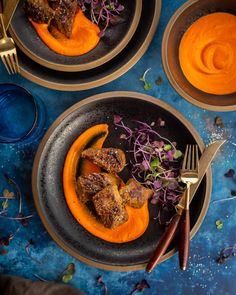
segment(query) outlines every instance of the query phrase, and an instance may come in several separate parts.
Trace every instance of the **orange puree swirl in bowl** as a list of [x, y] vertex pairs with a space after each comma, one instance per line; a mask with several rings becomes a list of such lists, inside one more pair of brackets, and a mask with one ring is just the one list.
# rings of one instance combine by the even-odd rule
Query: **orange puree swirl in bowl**
[[202, 17], [192, 24], [184, 34], [179, 47], [179, 57], [180, 65], [185, 76], [190, 83], [197, 88], [207, 93], [219, 95], [230, 94], [236, 92], [236, 16], [228, 13], [218, 12]]
[[99, 42], [100, 38], [98, 35], [100, 31], [99, 27], [88, 19], [86, 17], [83, 13], [82, 10], [78, 10], [75, 17], [73, 26], [72, 30], [72, 34], [70, 38], [68, 38], [63, 34], [53, 27], [49, 33], [48, 24], [40, 24], [30, 20], [37, 33], [43, 42], [51, 49], [55, 52], [62, 55], [69, 56], [78, 56], [87, 53], [96, 47]]

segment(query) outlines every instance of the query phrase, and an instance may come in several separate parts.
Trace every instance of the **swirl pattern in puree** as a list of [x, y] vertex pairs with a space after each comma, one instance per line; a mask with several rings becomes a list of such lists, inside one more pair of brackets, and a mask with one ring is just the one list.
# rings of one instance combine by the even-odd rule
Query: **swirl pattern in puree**
[[236, 92], [236, 16], [229, 13], [217, 12], [202, 17], [192, 24], [184, 34], [179, 47], [179, 59], [182, 70], [185, 76], [190, 83], [197, 88], [207, 93], [220, 95], [233, 93]]

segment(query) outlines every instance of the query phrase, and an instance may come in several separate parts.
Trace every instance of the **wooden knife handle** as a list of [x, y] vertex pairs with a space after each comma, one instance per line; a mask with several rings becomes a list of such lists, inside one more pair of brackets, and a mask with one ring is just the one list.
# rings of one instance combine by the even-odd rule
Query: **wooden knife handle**
[[3, 11], [3, 2], [2, 4], [3, 0], [0, 0], [0, 12], [2, 15]]
[[180, 222], [180, 233], [179, 252], [179, 263], [180, 267], [182, 270], [186, 270], [188, 262], [189, 253], [190, 239], [190, 219], [189, 210], [183, 210]]
[[180, 220], [181, 215], [177, 213], [176, 213], [172, 219], [167, 229], [160, 240], [155, 251], [153, 256], [148, 263], [146, 269], [146, 271], [150, 273], [155, 267], [159, 261], [161, 257], [166, 251], [174, 236]]

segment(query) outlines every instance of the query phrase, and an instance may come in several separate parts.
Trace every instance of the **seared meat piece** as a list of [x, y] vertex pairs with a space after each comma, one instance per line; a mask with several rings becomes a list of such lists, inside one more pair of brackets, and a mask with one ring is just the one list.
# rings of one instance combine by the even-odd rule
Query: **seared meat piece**
[[59, 7], [61, 0], [48, 0], [48, 2], [50, 6], [53, 10], [55, 10]]
[[[66, 35], [67, 38], [70, 38], [72, 32], [73, 22], [74, 24], [74, 19], [77, 9], [77, 1], [75, 0], [61, 0], [60, 3], [60, 4], [55, 11], [55, 16], [53, 20], [53, 25], [55, 25], [58, 29], [61, 32]], [[56, 7], [56, 2], [55, 5]]]
[[96, 210], [104, 226], [108, 228], [114, 228], [124, 223], [128, 220], [128, 215], [126, 210], [123, 205], [123, 201], [118, 191], [118, 189], [116, 185], [109, 185], [101, 191], [94, 196], [93, 197], [93, 202]]
[[106, 173], [91, 173], [91, 174], [84, 176], [80, 176], [77, 181], [80, 200], [84, 203], [85, 203], [90, 200], [91, 200], [91, 197], [103, 189], [107, 186], [113, 184], [117, 184], [118, 186], [118, 180], [113, 175]]
[[119, 192], [125, 203], [130, 206], [136, 208], [141, 208], [144, 204], [146, 200], [150, 198], [153, 194], [153, 191], [150, 189], [146, 188], [140, 184], [140, 183], [133, 179], [130, 179], [125, 186], [121, 188]]
[[27, 17], [31, 18], [34, 21], [38, 23], [49, 23], [54, 16], [55, 12], [54, 11], [49, 5], [47, 0], [27, 0], [25, 3], [25, 10]]
[[125, 165], [126, 161], [125, 155], [123, 151], [119, 149], [113, 148], [104, 148], [100, 149], [96, 148], [88, 148], [82, 152], [82, 157], [88, 159], [97, 165], [112, 173], [116, 173], [122, 171]]

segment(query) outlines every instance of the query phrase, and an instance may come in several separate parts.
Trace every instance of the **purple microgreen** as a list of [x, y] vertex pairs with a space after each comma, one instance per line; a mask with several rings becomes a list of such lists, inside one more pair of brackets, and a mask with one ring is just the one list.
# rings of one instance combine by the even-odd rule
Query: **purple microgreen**
[[133, 295], [137, 293], [137, 292], [141, 292], [145, 290], [145, 289], [149, 289], [150, 287], [150, 286], [146, 280], [144, 278], [141, 282], [137, 283], [134, 289], [130, 294], [131, 295]]
[[1, 216], [0, 214], [0, 218], [5, 219], [14, 220], [18, 220], [23, 221], [21, 220], [29, 219], [33, 217], [33, 215], [23, 216], [13, 217], [5, 216]]
[[49, 282], [49, 281], [36, 274], [33, 274], [34, 278], [35, 277], [40, 281], [45, 282]]
[[216, 223], [216, 227], [219, 231], [220, 230], [223, 228], [223, 224], [221, 220], [216, 220], [215, 225]]
[[226, 198], [213, 201], [212, 203], [214, 204], [215, 203], [229, 201], [235, 199], [236, 199], [236, 196], [231, 197], [227, 198]]
[[234, 246], [227, 247], [221, 250], [220, 254], [219, 255], [219, 256], [216, 261], [220, 264], [221, 264], [225, 263], [225, 261], [232, 257], [236, 256], [236, 244], [232, 245]]
[[29, 248], [35, 244], [35, 242], [31, 239], [30, 239], [25, 247], [25, 250], [28, 256], [34, 261], [39, 264], [42, 264], [42, 262], [33, 257], [30, 253]]
[[230, 178], [234, 176], [235, 172], [233, 169], [229, 169], [227, 173], [224, 174], [225, 177]]
[[151, 89], [152, 88], [152, 84], [148, 82], [147, 83], [146, 77], [148, 73], [151, 69], [150, 67], [149, 69], [148, 69], [144, 72], [142, 77], [140, 77], [140, 81], [144, 82], [144, 89], [147, 90]]
[[160, 86], [162, 84], [163, 80], [161, 76], [159, 76], [156, 80], [155, 82], [157, 86]]
[[222, 118], [218, 116], [216, 118], [215, 116], [214, 122], [215, 126], [222, 128], [224, 128], [224, 123]]
[[114, 25], [123, 22], [123, 18], [119, 14], [124, 10], [124, 6], [120, 4], [118, 0], [77, 0], [79, 6], [82, 10], [83, 11], [89, 11], [92, 22], [100, 26], [101, 30], [99, 34], [100, 37], [104, 37], [106, 29], [108, 28], [110, 24]]
[[97, 284], [101, 285], [104, 289], [104, 295], [108, 295], [109, 294], [108, 289], [106, 284], [103, 280], [102, 276], [98, 276], [100, 277], [97, 277]]
[[[159, 210], [173, 210], [173, 208], [178, 202], [183, 192], [183, 188], [181, 183], [179, 183], [179, 174], [182, 158], [182, 152], [176, 148], [176, 142], [172, 142], [153, 129], [152, 126], [144, 122], [133, 120], [135, 127], [131, 128], [125, 125], [122, 119], [117, 120], [115, 117], [114, 122], [115, 126], [122, 128], [126, 133], [126, 138], [128, 146], [127, 150], [128, 150], [130, 161], [128, 167], [133, 178], [135, 179], [145, 186], [153, 190], [154, 194], [152, 204], [160, 203]], [[159, 125], [153, 124], [159, 129]]]
[[114, 115], [113, 118], [114, 124], [117, 124], [121, 122], [122, 121], [122, 117], [118, 115]]

